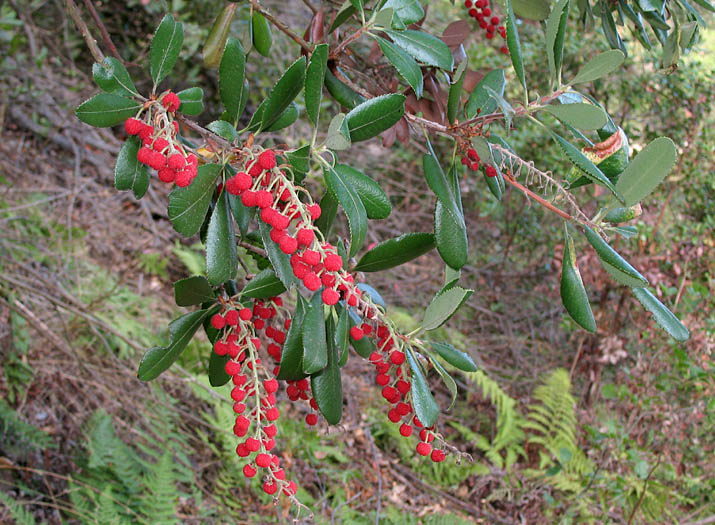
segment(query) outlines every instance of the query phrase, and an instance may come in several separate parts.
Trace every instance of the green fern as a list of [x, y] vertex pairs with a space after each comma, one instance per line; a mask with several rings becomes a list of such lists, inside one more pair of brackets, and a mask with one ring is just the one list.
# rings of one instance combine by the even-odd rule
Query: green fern
[[104, 525], [121, 525], [125, 523], [130, 523], [121, 514], [115, 502], [111, 485], [107, 485], [97, 497], [96, 502], [95, 518], [98, 523]]
[[159, 525], [169, 525], [177, 523], [176, 517], [176, 508], [178, 495], [176, 486], [174, 468], [174, 460], [171, 453], [167, 451], [160, 458], [155, 467], [147, 476], [144, 481], [144, 486], [148, 489], [143, 499], [145, 515], [152, 517], [152, 523]]
[[23, 505], [13, 499], [4, 492], [0, 492], [0, 501], [8, 510], [10, 515], [17, 525], [35, 525], [36, 522], [34, 516], [29, 511], [25, 509]]
[[56, 446], [49, 434], [26, 422], [9, 406], [5, 402], [4, 400], [0, 399], [0, 442], [3, 446], [4, 453], [10, 457], [21, 458], [26, 456], [29, 451], [34, 450], [41, 450], [47, 448], [55, 448]]

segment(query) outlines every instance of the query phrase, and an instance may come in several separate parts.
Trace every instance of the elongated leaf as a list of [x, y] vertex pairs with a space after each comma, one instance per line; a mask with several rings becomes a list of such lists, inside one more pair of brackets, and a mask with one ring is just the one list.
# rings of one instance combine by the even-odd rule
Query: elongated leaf
[[399, 73], [412, 88], [417, 98], [421, 98], [423, 91], [423, 77], [421, 69], [417, 63], [411, 56], [391, 42], [380, 37], [376, 37], [382, 52]]
[[146, 192], [149, 186], [150, 179], [147, 166], [139, 162], [137, 158], [137, 154], [141, 146], [141, 142], [139, 138], [135, 136], [131, 136], [124, 143], [117, 157], [114, 174], [115, 176], [114, 180], [115, 188], [121, 191], [132, 190], [136, 199], [141, 199]]
[[245, 69], [245, 52], [239, 40], [229, 36], [219, 68], [219, 92], [221, 100], [226, 110], [225, 120], [235, 125], [240, 117], [242, 100], [245, 98], [244, 91]]
[[516, 24], [516, 19], [512, 5], [512, 0], [506, 0], [507, 15], [506, 26], [506, 39], [512, 64], [515, 72], [519, 81], [525, 90], [527, 89], [523, 64], [520, 41]]
[[304, 83], [306, 68], [306, 60], [304, 56], [294, 62], [283, 74], [273, 88], [266, 102], [261, 115], [261, 129], [266, 129], [277, 120], [299, 93], [303, 87]]
[[291, 102], [288, 106], [273, 123], [264, 129], [264, 131], [271, 132], [277, 131], [285, 128], [293, 124], [299, 118], [299, 110], [297, 105], [295, 102]]
[[206, 252], [207, 274], [209, 282], [215, 286], [233, 278], [236, 274], [238, 265], [237, 252], [234, 228], [227, 197], [228, 193], [224, 191], [219, 197], [209, 223], [206, 242]]
[[278, 278], [275, 273], [271, 268], [266, 268], [250, 280], [241, 291], [241, 297], [261, 299], [278, 296], [286, 290], [285, 286]]
[[447, 321], [473, 292], [473, 290], [466, 290], [460, 287], [456, 286], [434, 297], [430, 304], [425, 311], [422, 327], [425, 330], [432, 330], [437, 328]]
[[[610, 246], [594, 231], [586, 226], [585, 233], [588, 241], [592, 245], [603, 265], [616, 280], [623, 282], [618, 278], [620, 273], [629, 278], [629, 281], [623, 283], [633, 287], [639, 284], [643, 286], [648, 284], [648, 280], [644, 277]], [[611, 272], [612, 269], [618, 273]]]
[[265, 57], [269, 57], [272, 43], [272, 35], [270, 25], [264, 16], [257, 11], [254, 11], [252, 17], [252, 42], [254, 47], [259, 53]]
[[339, 355], [338, 366], [344, 367], [348, 360], [349, 340], [349, 334], [350, 322], [348, 312], [346, 308], [340, 308], [340, 312], [338, 321], [335, 332], [335, 345]]
[[291, 323], [282, 350], [278, 379], [285, 380], [298, 380], [304, 378], [306, 374], [303, 373], [303, 327], [305, 311], [307, 304], [299, 293], [295, 310], [291, 319]]
[[633, 159], [621, 174], [616, 185], [616, 190], [624, 197], [626, 206], [631, 206], [638, 203], [652, 192], [668, 174], [675, 163], [677, 154], [675, 145], [672, 140], [666, 137], [661, 137], [652, 141], [640, 152]]
[[323, 310], [323, 305], [320, 292], [318, 290], [313, 296], [306, 307], [303, 325], [303, 371], [307, 374], [312, 374], [325, 368], [328, 363], [328, 347]]
[[259, 228], [266, 252], [275, 272], [276, 275], [283, 284], [286, 289], [290, 289], [295, 280], [290, 263], [290, 257], [278, 248], [280, 247], [270, 238], [270, 233], [271, 227], [259, 219]]
[[198, 310], [184, 315], [172, 321], [169, 326], [170, 342], [166, 347], [153, 347], [145, 353], [139, 365], [138, 378], [143, 381], [148, 381], [156, 378], [173, 364], [186, 347], [202, 323], [205, 317], [214, 313], [218, 308], [203, 310]]
[[572, 85], [589, 82], [593, 81], [606, 75], [617, 69], [622, 64], [625, 59], [625, 54], [621, 51], [617, 49], [613, 49], [600, 54], [595, 57], [585, 64], [570, 83]]
[[348, 221], [351, 239], [350, 246], [350, 257], [354, 256], [359, 250], [364, 242], [367, 231], [367, 216], [365, 208], [359, 196], [341, 172], [331, 168], [325, 171], [324, 174], [328, 189], [340, 204], [345, 212]]
[[549, 67], [552, 83], [560, 82], [563, 57], [563, 50], [566, 27], [570, 5], [570, 0], [558, 0], [548, 18], [546, 25], [546, 49]]
[[[340, 422], [342, 414], [343, 404], [343, 398], [340, 367], [339, 366], [339, 360], [340, 356], [334, 340], [334, 328], [330, 324], [327, 331], [327, 366], [311, 376], [311, 390], [314, 398], [321, 413], [328, 423], [334, 425]], [[332, 318], [327, 322], [332, 323]]]
[[352, 109], [346, 116], [352, 142], [364, 141], [376, 136], [395, 125], [404, 114], [404, 108], [405, 96], [400, 94], [389, 94], [379, 96], [364, 102]]
[[656, 322], [672, 337], [678, 341], [685, 341], [689, 339], [690, 335], [689, 331], [676, 316], [647, 289], [640, 287], [634, 287], [633, 292], [641, 305], [652, 313]]
[[141, 107], [141, 104], [131, 99], [112, 93], [100, 93], [82, 103], [75, 111], [77, 118], [81, 121], [95, 127], [110, 127], [122, 123], [127, 119], [134, 116]]
[[222, 386], [229, 382], [231, 380], [231, 376], [226, 373], [225, 368], [226, 363], [230, 360], [230, 356], [228, 354], [221, 356], [212, 351], [210, 355], [208, 369], [208, 374], [209, 384], [214, 388]]
[[573, 104], [550, 105], [543, 108], [543, 110], [553, 115], [563, 122], [578, 129], [587, 130], [595, 130], [600, 128], [606, 124], [607, 120], [607, 115], [602, 109], [594, 105], [585, 103], [577, 103]]
[[129, 97], [138, 95], [136, 88], [123, 64], [117, 59], [113, 57], [107, 57], [100, 63], [95, 63], [92, 68], [93, 78], [97, 84], [103, 91]]
[[394, 44], [406, 52], [416, 60], [421, 63], [448, 71], [453, 70], [453, 57], [449, 48], [443, 41], [436, 37], [425, 32], [414, 30], [397, 31], [391, 30], [384, 31], [392, 40]]
[[422, 424], [427, 427], [434, 425], [439, 414], [439, 408], [431, 392], [415, 355], [413, 351], [407, 348], [407, 360], [410, 366], [411, 372], [411, 385], [412, 403], [416, 414]]
[[178, 92], [177, 95], [181, 101], [181, 104], [179, 110], [186, 115], [193, 116], [200, 114], [204, 110], [203, 101], [203, 90], [199, 87], [192, 87]]
[[180, 280], [174, 283], [174, 293], [175, 301], [178, 306], [191, 306], [209, 302], [214, 302], [216, 299], [212, 288], [207, 279], [203, 276], [193, 276]]
[[198, 168], [197, 176], [189, 186], [181, 188], [176, 186], [169, 194], [168, 215], [175, 230], [186, 237], [192, 236], [199, 231], [209, 208], [212, 196], [216, 186], [216, 181], [221, 171], [221, 166], [217, 164], [206, 164]]
[[475, 372], [479, 369], [477, 366], [469, 355], [463, 352], [458, 350], [452, 345], [448, 343], [435, 342], [431, 342], [430, 345], [446, 362], [458, 369], [467, 372]]
[[564, 247], [560, 288], [561, 297], [563, 305], [571, 316], [581, 327], [590, 332], [595, 333], [597, 328], [586, 291], [577, 265], [574, 251], [573, 240], [567, 232]]
[[306, 145], [294, 150], [285, 152], [285, 156], [287, 160], [293, 168], [294, 172], [301, 174], [307, 173], [310, 168], [310, 162], [311, 150], [310, 145]]
[[520, 17], [538, 21], [546, 19], [549, 15], [549, 0], [512, 0], [514, 12]]
[[319, 219], [315, 222], [315, 226], [320, 230], [323, 235], [327, 238], [329, 235], [338, 210], [338, 203], [337, 199], [329, 189], [323, 196], [320, 202], [321, 212]]
[[230, 142], [232, 142], [238, 138], [238, 133], [235, 127], [230, 123], [224, 120], [216, 120], [206, 125], [206, 128], [214, 133]]
[[383, 5], [381, 9], [387, 9], [392, 8], [399, 17], [403, 24], [408, 25], [415, 23], [422, 19], [425, 15], [424, 9], [422, 7], [419, 0], [388, 0]]
[[224, 6], [215, 20], [204, 44], [202, 53], [203, 57], [204, 65], [209, 68], [217, 68], [220, 64], [229, 34], [232, 21], [238, 4], [234, 2], [231, 2], [224, 5]]
[[448, 96], [448, 119], [451, 125], [455, 122], [461, 101], [462, 89], [468, 63], [468, 59], [464, 59], [460, 64], [454, 76], [453, 82], [450, 86]]
[[457, 197], [454, 193], [451, 182], [447, 178], [440, 165], [433, 154], [428, 154], [423, 156], [423, 167], [426, 179], [428, 184], [443, 206], [446, 213], [450, 214], [452, 222], [462, 228], [466, 228], [461, 210], [457, 201]]
[[408, 233], [382, 242], [364, 255], [355, 267], [354, 271], [372, 272], [388, 269], [403, 264], [420, 256], [435, 248], [435, 238], [433, 234], [427, 233]]
[[239, 196], [231, 195], [229, 193], [229, 204], [231, 208], [232, 214], [239, 228], [241, 236], [245, 238], [248, 233], [248, 228], [256, 214], [256, 208], [244, 206]]
[[150, 50], [150, 70], [154, 85], [158, 85], [171, 71], [180, 53], [183, 42], [183, 24], [175, 21], [171, 15], [167, 14], [162, 20], [155, 33], [152, 39]]
[[472, 120], [478, 113], [481, 115], [487, 115], [493, 113], [498, 106], [497, 102], [486, 89], [487, 86], [503, 97], [506, 82], [503, 69], [493, 69], [484, 76], [475, 89], [471, 93], [465, 109], [467, 118]]
[[325, 81], [325, 85], [332, 97], [342, 106], [350, 110], [351, 110], [366, 100], [363, 97], [341, 81], [328, 69], [326, 72]]
[[312, 53], [305, 78], [305, 90], [304, 94], [305, 98], [306, 111], [314, 126], [317, 126], [322, 96], [323, 85], [327, 69], [328, 45], [324, 43], [316, 46]]
[[380, 186], [372, 179], [358, 170], [347, 165], [341, 164], [336, 164], [334, 169], [339, 173], [346, 183], [356, 192], [363, 204], [368, 218], [373, 219], [386, 219], [390, 214], [392, 209], [391, 204], [389, 199]]
[[435, 243], [442, 260], [447, 264], [454, 269], [460, 269], [468, 262], [468, 241], [466, 227], [465, 223], [457, 218], [438, 200], [435, 205], [434, 218], [434, 233]]
[[440, 376], [443, 382], [447, 388], [450, 393], [451, 397], [450, 406], [446, 409], [449, 411], [453, 406], [456, 400], [457, 394], [457, 386], [455, 381], [452, 377], [437, 359], [432, 355], [428, 354], [429, 359], [433, 366]]
[[345, 0], [337, 14], [328, 32], [331, 33], [351, 17], [357, 11], [353, 5], [351, 4], [350, 0]]

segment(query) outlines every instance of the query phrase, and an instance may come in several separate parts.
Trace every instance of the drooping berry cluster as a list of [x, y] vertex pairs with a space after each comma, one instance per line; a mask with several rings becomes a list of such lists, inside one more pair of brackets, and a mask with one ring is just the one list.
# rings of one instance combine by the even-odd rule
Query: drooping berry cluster
[[137, 154], [137, 160], [157, 171], [158, 178], [163, 182], [168, 183], [174, 182], [177, 186], [184, 187], [190, 185], [197, 173], [198, 165], [198, 159], [193, 153], [187, 152], [183, 145], [176, 139], [179, 129], [178, 122], [174, 121], [174, 116], [181, 103], [178, 96], [170, 90], [154, 101], [145, 104], [139, 116], [130, 118], [125, 121], [125, 130], [128, 135], [137, 136], [142, 141], [142, 145]]
[[479, 168], [481, 159], [474, 148], [468, 148], [466, 155], [462, 156], [461, 163], [466, 166], [473, 171], [477, 171]]
[[[478, 23], [480, 28], [484, 30], [485, 37], [490, 40], [494, 39], [495, 34], [499, 34], [504, 39], [506, 39], [506, 31], [505, 26], [500, 25], [500, 18], [493, 13], [488, 0], [465, 0], [464, 5], [468, 12], [469, 16], [475, 19]], [[499, 51], [504, 54], [509, 54], [508, 46], [502, 45]]]

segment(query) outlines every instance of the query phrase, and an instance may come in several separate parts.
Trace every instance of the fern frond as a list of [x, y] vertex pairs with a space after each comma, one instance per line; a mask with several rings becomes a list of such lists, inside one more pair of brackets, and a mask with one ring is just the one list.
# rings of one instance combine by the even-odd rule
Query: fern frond
[[0, 492], [0, 502], [7, 507], [10, 515], [17, 525], [35, 525], [36, 523], [34, 516], [24, 508], [24, 506], [3, 492]]
[[160, 458], [146, 478], [143, 484], [147, 489], [143, 499], [144, 514], [152, 517], [152, 523], [159, 525], [169, 525], [179, 523], [175, 518], [178, 493], [174, 468], [174, 460], [171, 453], [167, 451]]

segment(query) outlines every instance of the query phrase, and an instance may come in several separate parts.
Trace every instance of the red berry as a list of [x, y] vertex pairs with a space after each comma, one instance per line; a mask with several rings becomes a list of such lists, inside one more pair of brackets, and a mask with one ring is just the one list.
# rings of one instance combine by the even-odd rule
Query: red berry
[[256, 465], [262, 468], [267, 468], [270, 466], [271, 462], [271, 457], [269, 454], [261, 453], [256, 456]]
[[140, 133], [144, 127], [144, 123], [138, 119], [134, 118], [130, 118], [125, 121], [125, 130], [128, 135], [136, 135]]
[[276, 158], [275, 153], [271, 150], [265, 150], [259, 155], [258, 160], [259, 164], [263, 170], [269, 170], [273, 169], [276, 165]]
[[500, 52], [503, 54], [509, 54], [509, 51], [507, 47], [506, 46], [502, 46], [500, 49]]
[[477, 10], [473, 8], [468, 10], [468, 15], [474, 18], [476, 18], [478, 14]]
[[311, 216], [312, 220], [317, 220], [320, 216], [322, 211], [319, 204], [315, 203], [307, 207], [308, 210]]
[[298, 241], [292, 237], [286, 234], [283, 237], [280, 242], [280, 248], [284, 253], [289, 254], [294, 253], [297, 249], [298, 245]]
[[313, 266], [317, 265], [320, 261], [320, 255], [317, 251], [313, 250], [305, 250], [302, 257], [304, 262], [309, 266]]
[[404, 423], [400, 426], [399, 433], [404, 437], [409, 437], [412, 433], [413, 429], [411, 425]]
[[353, 326], [350, 330], [350, 336], [351, 336], [353, 340], [358, 341], [364, 336], [363, 332], [361, 328], [357, 326]]
[[[491, 15], [491, 9], [487, 7], [484, 7], [482, 10], [482, 14], [486, 17], [492, 16]], [[486, 6], [486, 2], [484, 5]]]
[[310, 413], [306, 415], [305, 420], [306, 424], [313, 426], [317, 424], [318, 420], [318, 419], [317, 415], [313, 413]]
[[241, 366], [237, 362], [230, 360], [226, 362], [225, 367], [224, 367], [227, 374], [231, 376], [234, 376], [240, 373]]
[[491, 24], [495, 26], [499, 24], [500, 20], [499, 17], [498, 17], [495, 16], [490, 19]]
[[400, 365], [405, 362], [406, 357], [404, 353], [396, 350], [390, 353], [390, 361], [394, 364], [399, 366]]
[[[178, 170], [185, 168], [186, 162], [184, 156], [180, 153], [175, 153], [170, 155], [168, 159], [168, 165], [171, 169]], [[157, 143], [159, 139], [158, 138]]]
[[431, 454], [431, 460], [434, 462], [438, 463], [443, 461], [446, 457], [446, 455], [444, 451], [438, 449], [434, 449]]
[[316, 291], [320, 288], [322, 284], [320, 279], [317, 274], [311, 271], [306, 274], [302, 280], [307, 289], [311, 291]]
[[274, 437], [277, 433], [277, 429], [275, 425], [270, 425], [263, 428], [263, 429], [266, 435], [270, 438]]
[[378, 374], [376, 377], [376, 383], [380, 386], [385, 386], [390, 383], [390, 378], [388, 375], [384, 374]]
[[410, 388], [410, 384], [404, 380], [400, 380], [396, 383], [396, 387], [399, 392], [403, 395], [407, 394], [408, 391], [409, 393]]
[[339, 271], [342, 267], [343, 264], [342, 257], [336, 254], [330, 254], [325, 257], [324, 264], [326, 269], [330, 271]]
[[182, 187], [186, 187], [190, 185], [193, 180], [193, 175], [189, 170], [185, 169], [180, 171], [176, 172], [175, 178], [175, 182], [177, 186]]
[[169, 183], [174, 182], [175, 176], [175, 171], [168, 167], [164, 167], [159, 170], [157, 174], [160, 181], [165, 183]]
[[241, 198], [242, 204], [247, 207], [252, 207], [256, 205], [256, 192], [250, 191], [246, 191], [242, 194]]
[[169, 92], [164, 96], [162, 100], [162, 104], [169, 112], [173, 113], [177, 111], [181, 105], [181, 101], [179, 97], [174, 92]]
[[471, 8], [472, 6], [472, 1], [470, 0], [465, 0], [464, 4], [465, 6], [465, 8]]
[[274, 482], [265, 481], [263, 485], [263, 489], [266, 494], [271, 495], [275, 494], [278, 489], [278, 485]]
[[253, 314], [252, 313], [251, 309], [247, 308], [242, 308], [239, 312], [239, 316], [242, 320], [246, 321], [250, 320]]
[[303, 228], [298, 231], [296, 237], [299, 245], [306, 246], [310, 246], [315, 238], [315, 234], [313, 230], [307, 228]]
[[278, 381], [275, 379], [264, 380], [264, 387], [267, 393], [271, 394], [277, 392], [278, 388], [279, 388]]
[[421, 442], [417, 444], [416, 449], [417, 453], [423, 456], [426, 456], [430, 454], [432, 448], [430, 444], [423, 442]]
[[137, 153], [137, 159], [141, 164], [149, 165], [152, 157], [153, 152], [154, 151], [147, 147], [141, 147]]
[[225, 320], [228, 325], [235, 326], [238, 324], [239, 317], [238, 312], [237, 310], [229, 310], [225, 315]]
[[255, 468], [250, 464], [246, 464], [243, 468], [243, 474], [248, 478], [252, 478], [256, 473], [257, 472]]
[[147, 124], [143, 124], [141, 129], [138, 134], [138, 137], [143, 141], [149, 138], [153, 135], [154, 131], [154, 130], [153, 126]]
[[225, 327], [226, 323], [225, 319], [221, 314], [217, 313], [212, 316], [211, 320], [211, 324], [215, 329], [219, 330]]
[[340, 294], [335, 290], [330, 288], [325, 288], [322, 293], [322, 300], [325, 305], [331, 306], [337, 304], [340, 298]]
[[274, 421], [278, 419], [280, 415], [279, 409], [277, 407], [273, 407], [269, 409], [268, 409], [265, 414], [267, 419], [270, 421]]
[[401, 417], [399, 413], [394, 409], [392, 409], [388, 411], [388, 418], [391, 422], [396, 423], [400, 421]]
[[495, 168], [492, 166], [486, 166], [485, 171], [486, 175], [489, 177], [495, 177], [497, 176], [497, 172]]

